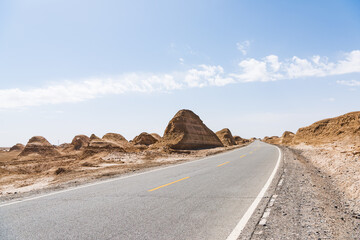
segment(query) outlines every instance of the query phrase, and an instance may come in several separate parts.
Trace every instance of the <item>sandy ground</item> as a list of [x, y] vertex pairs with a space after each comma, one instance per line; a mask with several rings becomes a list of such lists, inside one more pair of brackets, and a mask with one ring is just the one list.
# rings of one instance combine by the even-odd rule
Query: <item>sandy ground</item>
[[292, 148], [297, 150], [317, 168], [319, 169], [330, 178], [331, 178], [343, 201], [347, 202], [354, 211], [360, 213], [360, 151], [359, 146], [339, 143], [334, 143], [314, 147], [302, 144], [292, 147]]
[[136, 153], [122, 153], [116, 152], [109, 154], [100, 154], [83, 159], [77, 156], [73, 156], [50, 158], [17, 158], [18, 152], [0, 152], [0, 201], [3, 201], [23, 196], [24, 192], [30, 194], [39, 190], [48, 189], [57, 189], [85, 183], [124, 174], [164, 165], [174, 164], [192, 160], [242, 147], [238, 146], [216, 148], [212, 149], [192, 151], [182, 151], [167, 153], [162, 151], [148, 150]]
[[343, 189], [338, 186], [340, 180], [327, 173], [328, 169], [321, 169], [316, 166], [317, 161], [312, 160], [319, 159], [324, 154], [322, 150], [309, 148], [303, 146], [298, 149], [283, 148], [284, 156], [284, 169], [282, 185], [277, 187], [274, 193], [277, 197], [273, 205], [268, 202], [267, 209], [270, 209], [270, 214], [265, 225], [257, 225], [251, 236], [251, 239], [354, 239], [359, 239], [360, 235], [360, 214], [354, 211], [354, 206], [350, 206], [344, 199]]

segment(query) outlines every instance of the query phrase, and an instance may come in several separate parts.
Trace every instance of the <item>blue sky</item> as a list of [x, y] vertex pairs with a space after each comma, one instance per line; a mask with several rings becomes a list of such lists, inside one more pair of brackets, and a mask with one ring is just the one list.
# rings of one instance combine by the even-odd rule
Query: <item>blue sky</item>
[[360, 1], [187, 1], [76, 1], [40, 0], [26, 1], [0, 1], [0, 142], [0, 146], [10, 146], [18, 142], [25, 143], [31, 136], [42, 135], [54, 144], [71, 141], [74, 135], [95, 133], [100, 136], [108, 132], [117, 132], [130, 139], [143, 131], [162, 133], [171, 117], [180, 109], [187, 108], [198, 114], [209, 128], [215, 131], [228, 127], [235, 134], [245, 137], [273, 135], [281, 135], [284, 130], [294, 131], [317, 120], [359, 110], [360, 98]]

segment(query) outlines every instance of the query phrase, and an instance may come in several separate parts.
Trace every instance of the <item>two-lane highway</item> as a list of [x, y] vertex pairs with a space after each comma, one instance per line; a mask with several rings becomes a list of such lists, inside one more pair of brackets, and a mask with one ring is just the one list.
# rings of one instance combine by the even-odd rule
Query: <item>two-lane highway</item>
[[138, 174], [114, 179], [16, 202], [6, 203], [0, 206], [0, 239], [167, 239], [226, 239], [235, 229], [239, 230], [239, 220], [244, 220], [249, 213], [248, 209], [256, 203], [259, 193], [263, 193], [270, 177], [274, 175], [276, 168], [279, 164], [279, 149], [271, 145], [257, 141], [246, 147], [202, 159]]

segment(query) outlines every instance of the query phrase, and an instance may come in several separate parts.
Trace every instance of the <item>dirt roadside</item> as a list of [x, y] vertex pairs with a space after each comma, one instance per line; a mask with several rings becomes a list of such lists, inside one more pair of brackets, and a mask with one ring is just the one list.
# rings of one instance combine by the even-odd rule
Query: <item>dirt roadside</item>
[[341, 194], [337, 189], [331, 176], [321, 171], [317, 168], [306, 158], [302, 155], [300, 151], [282, 147], [284, 156], [283, 165], [283, 178], [273, 193], [276, 198], [274, 202], [268, 201], [265, 212], [269, 212], [266, 223], [262, 225], [257, 224], [254, 231], [252, 231], [251, 236], [246, 238], [242, 237], [239, 239], [252, 239], [256, 240], [261, 239], [360, 239], [360, 215], [352, 210], [349, 205], [343, 199]]

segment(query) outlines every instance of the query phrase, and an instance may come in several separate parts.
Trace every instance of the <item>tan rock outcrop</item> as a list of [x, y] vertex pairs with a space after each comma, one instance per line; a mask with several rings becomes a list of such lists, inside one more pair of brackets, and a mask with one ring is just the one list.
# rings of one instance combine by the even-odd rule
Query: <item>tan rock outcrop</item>
[[180, 110], [171, 120], [168, 125], [161, 140], [161, 143], [173, 149], [182, 150], [204, 149], [209, 148], [219, 147], [223, 147], [222, 143], [219, 139], [214, 132], [209, 129], [196, 114], [189, 110]]
[[242, 138], [239, 136], [234, 136], [234, 139], [237, 145], [241, 145], [247, 143], [249, 143], [251, 140], [243, 138]]
[[311, 125], [307, 127], [301, 128], [297, 131], [296, 135], [293, 140], [295, 144], [303, 143], [308, 144], [315, 145], [335, 142], [336, 141], [340, 141], [348, 143], [356, 143], [360, 142], [360, 111], [349, 113], [333, 118], [326, 119], [316, 122]]
[[101, 138], [100, 138], [94, 134], [93, 133], [90, 137], [90, 141], [97, 140], [101, 140]]
[[149, 134], [159, 141], [161, 140], [161, 136], [159, 134], [155, 133], [153, 133]]
[[78, 135], [74, 137], [71, 143], [71, 145], [74, 150], [78, 150], [86, 148], [89, 144], [90, 142], [90, 138], [88, 136], [84, 135]]
[[295, 136], [295, 134], [289, 131], [285, 131], [282, 136], [281, 139], [281, 144], [284, 145], [291, 145], [293, 142], [293, 140]]
[[25, 147], [23, 144], [19, 143], [17, 143], [17, 144], [11, 147], [9, 151], [22, 151]]
[[270, 137], [266, 136], [267, 137], [264, 137], [262, 141], [270, 144], [280, 144], [281, 142], [281, 138], [277, 137], [279, 136], [274, 136]]
[[121, 134], [113, 133], [109, 133], [105, 134], [102, 138], [103, 140], [115, 142], [120, 143], [128, 142], [125, 137], [124, 138]]
[[153, 144], [159, 141], [151, 135], [145, 132], [144, 132], [134, 138], [132, 142], [133, 144], [138, 145], [144, 145], [148, 146]]
[[60, 155], [59, 153], [54, 146], [49, 143], [44, 137], [40, 136], [33, 136], [28, 142], [23, 150], [19, 155], [20, 156], [27, 156], [35, 154], [44, 157], [56, 156]]
[[231, 146], [236, 145], [236, 142], [231, 132], [228, 128], [225, 128], [217, 132], [216, 133], [217, 137], [218, 137], [224, 146]]
[[124, 148], [118, 144], [114, 143], [115, 142], [108, 141], [98, 138], [92, 138], [94, 139], [90, 141], [89, 145], [85, 148], [84, 152], [83, 157], [85, 157], [100, 153], [104, 153], [121, 152], [125, 152]]

